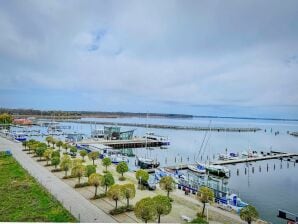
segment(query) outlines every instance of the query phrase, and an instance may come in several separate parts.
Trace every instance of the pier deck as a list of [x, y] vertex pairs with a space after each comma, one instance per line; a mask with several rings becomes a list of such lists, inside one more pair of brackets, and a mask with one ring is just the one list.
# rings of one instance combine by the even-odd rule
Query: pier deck
[[135, 139], [127, 140], [84, 140], [79, 143], [86, 144], [102, 144], [116, 149], [127, 148], [136, 148], [147, 147], [158, 147], [163, 145], [163, 143], [161, 141], [149, 139], [146, 140], [145, 138], [133, 138]]
[[[278, 152], [272, 152], [274, 151], [270, 152], [275, 154], [273, 155], [268, 155], [260, 157], [245, 158], [241, 159], [232, 160], [216, 161], [210, 162], [210, 164], [215, 165], [231, 165], [240, 163], [244, 163], [260, 161], [265, 160], [277, 159], [293, 157], [298, 157], [298, 153], [294, 153]], [[165, 168], [174, 170], [177, 169], [181, 170], [188, 169], [188, 165], [196, 165], [194, 164], [178, 164], [176, 165], [175, 165], [164, 167]], [[155, 169], [147, 169], [145, 170], [149, 173], [154, 173], [155, 171]], [[294, 161], [298, 161], [297, 159]]]
[[240, 159], [231, 160], [217, 161], [211, 163], [211, 164], [216, 165], [230, 165], [239, 163], [243, 163], [259, 161], [265, 160], [278, 159], [289, 157], [293, 157], [298, 156], [298, 153], [280, 153], [278, 154], [270, 155], [259, 157], [246, 158]]

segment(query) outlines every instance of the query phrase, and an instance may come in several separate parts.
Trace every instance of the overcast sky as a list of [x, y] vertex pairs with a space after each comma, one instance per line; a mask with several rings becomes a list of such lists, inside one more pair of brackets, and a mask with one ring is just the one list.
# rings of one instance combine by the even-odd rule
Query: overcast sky
[[291, 108], [293, 114], [298, 111], [298, 0], [264, 1], [221, 1], [173, 1], [60, 1], [0, 0], [0, 107], [81, 110], [144, 111], [156, 112], [191, 113], [194, 108], [221, 106], [248, 108], [264, 107], [271, 108]]

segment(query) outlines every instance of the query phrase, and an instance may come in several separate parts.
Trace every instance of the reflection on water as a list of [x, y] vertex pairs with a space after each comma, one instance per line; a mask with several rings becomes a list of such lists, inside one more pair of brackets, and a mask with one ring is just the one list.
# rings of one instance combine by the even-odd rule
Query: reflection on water
[[[206, 133], [202, 132], [185, 130], [155, 129], [137, 128], [134, 135], [142, 136], [148, 131], [161, 135], [169, 137], [171, 143], [169, 147], [165, 148], [155, 148], [150, 150], [141, 148], [126, 151], [132, 153], [140, 157], [144, 157], [156, 159], [164, 166], [175, 165], [178, 169], [180, 164], [193, 163], [197, 160], [205, 162], [217, 158], [219, 153], [225, 153], [226, 148], [228, 152], [240, 153], [249, 149], [267, 152], [271, 150], [287, 152], [298, 152], [298, 139], [286, 133], [289, 131], [298, 131], [298, 122], [249, 120], [225, 119], [213, 119], [211, 125], [215, 127], [258, 127], [263, 129], [255, 133], [244, 132], [240, 133], [228, 132], [212, 132], [208, 133], [208, 143], [202, 147], [201, 144]], [[298, 195], [297, 191], [298, 181], [298, 165], [291, 162], [275, 160], [250, 163], [251, 165], [244, 164], [230, 165], [231, 175], [226, 186], [237, 191], [243, 200], [256, 206], [262, 218], [273, 223], [284, 223], [276, 217], [278, 208], [288, 210], [294, 213], [298, 213]], [[135, 118], [109, 119], [96, 119], [89, 118], [89, 120], [111, 121], [116, 123], [124, 122], [139, 123], [162, 124], [182, 125], [197, 126], [208, 126], [209, 119], [157, 119]], [[82, 132], [90, 136], [91, 131], [91, 127], [96, 127], [91, 121], [91, 124], [64, 123], [71, 126], [71, 131]], [[129, 165], [131, 169], [135, 169], [135, 159], [131, 156]], [[136, 127], [123, 127], [122, 130], [128, 130]], [[101, 125], [96, 125], [97, 128], [101, 128]], [[280, 132], [276, 136], [275, 132]]]

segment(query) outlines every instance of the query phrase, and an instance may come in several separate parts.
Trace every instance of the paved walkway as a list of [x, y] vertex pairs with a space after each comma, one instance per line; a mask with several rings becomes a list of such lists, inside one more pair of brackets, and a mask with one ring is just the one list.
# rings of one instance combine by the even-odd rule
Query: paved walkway
[[22, 151], [22, 147], [20, 143], [16, 143], [8, 140], [0, 136], [0, 149], [10, 149], [12, 152], [15, 159], [34, 177], [58, 200], [62, 203], [65, 208], [72, 213], [73, 216], [77, 218], [81, 222], [90, 222], [113, 223], [118, 222], [100, 209], [95, 206], [86, 199], [72, 188], [50, 172], [44, 167], [37, 163], [32, 159], [26, 153]]

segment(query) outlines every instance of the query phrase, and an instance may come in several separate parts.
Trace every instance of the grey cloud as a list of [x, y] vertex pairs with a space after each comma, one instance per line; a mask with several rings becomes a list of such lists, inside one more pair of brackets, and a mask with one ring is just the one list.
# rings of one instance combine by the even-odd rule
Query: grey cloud
[[1, 80], [0, 89], [11, 88], [34, 88], [38, 86], [45, 89], [58, 90], [80, 90], [100, 94], [107, 91], [111, 94], [110, 98], [114, 100], [120, 97], [132, 98], [136, 96], [156, 102], [172, 102], [195, 104], [288, 105], [297, 105], [298, 99], [297, 57], [298, 51], [298, 29], [296, 24], [298, 19], [298, 1], [139, 1], [1, 1], [0, 14], [0, 74]]

